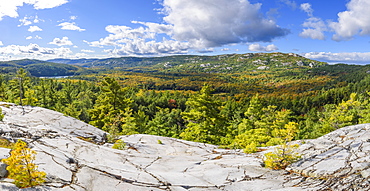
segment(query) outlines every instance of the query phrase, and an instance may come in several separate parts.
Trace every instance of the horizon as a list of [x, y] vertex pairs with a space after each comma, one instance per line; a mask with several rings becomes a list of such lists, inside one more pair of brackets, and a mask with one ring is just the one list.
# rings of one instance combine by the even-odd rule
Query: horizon
[[113, 0], [103, 2], [82, 0], [39, 0], [31, 1], [21, 0], [16, 2], [2, 0], [0, 7], [0, 28], [2, 32], [0, 39], [0, 61], [27, 59], [47, 60], [54, 59], [100, 59], [126, 57], [158, 57], [180, 55], [190, 55], [209, 56], [229, 54], [264, 53], [278, 52], [287, 53], [294, 53], [310, 59], [330, 63], [359, 64], [363, 65], [370, 63], [370, 53], [368, 49], [370, 41], [370, 19], [365, 8], [370, 6], [370, 2], [363, 0], [320, 1], [286, 0], [205, 0], [201, 1], [191, 0], [179, 0], [175, 2], [168, 0], [143, 0], [124, 2]]
[[[59, 57], [50, 59], [46, 59], [28, 58], [22, 58], [10, 60], [0, 60], [0, 62], [7, 62], [25, 60], [35, 60], [51, 62], [54, 60], [84, 60], [92, 59], [97, 60], [110, 59], [129, 58], [159, 58], [163, 57], [180, 56], [213, 56], [232, 55], [238, 55], [251, 54], [249, 53], [256, 54], [265, 54], [263, 53], [270, 54], [276, 53], [289, 54], [293, 52], [286, 53], [282, 52], [248, 52], [246, 53], [234, 53], [224, 54], [210, 55], [190, 54], [167, 55], [147, 56], [139, 56], [133, 55], [129, 56], [109, 57], [100, 57], [80, 58], [65, 58]], [[332, 62], [322, 61], [314, 59], [309, 58], [307, 58], [312, 60], [317, 61], [324, 62], [330, 65], [340, 64], [355, 65], [369, 65], [370, 63], [352, 63], [336, 62]], [[305, 58], [304, 55], [302, 55], [296, 54]], [[292, 53], [295, 54], [297, 53]]]

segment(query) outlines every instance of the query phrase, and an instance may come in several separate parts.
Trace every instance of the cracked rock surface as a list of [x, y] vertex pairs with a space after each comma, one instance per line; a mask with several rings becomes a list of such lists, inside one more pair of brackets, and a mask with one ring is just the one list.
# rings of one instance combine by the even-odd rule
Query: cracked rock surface
[[[133, 135], [120, 137], [126, 144], [127, 149], [123, 150], [111, 149], [112, 144], [104, 143], [106, 136], [104, 132], [92, 126], [57, 112], [42, 108], [25, 106], [24, 108], [12, 104], [0, 103], [5, 115], [3, 122], [0, 122], [0, 136], [12, 139], [24, 139], [37, 153], [35, 164], [39, 165], [39, 170], [47, 172], [47, 180], [44, 185], [22, 190], [76, 190], [80, 191], [125, 190], [192, 190], [244, 190], [248, 191], [267, 190], [293, 191], [298, 190], [368, 190], [370, 171], [369, 166], [370, 138], [369, 125], [361, 125], [343, 128], [316, 140], [300, 141], [300, 150], [303, 154], [303, 159], [290, 166], [288, 170], [274, 171], [262, 167], [263, 153], [273, 150], [269, 147], [265, 152], [248, 155], [239, 150], [232, 150], [220, 149], [216, 146], [207, 144], [191, 142], [177, 139], [148, 135]], [[9, 179], [2, 178], [0, 182], [0, 190], [18, 190]], [[9, 149], [0, 149], [0, 159], [9, 156]]]
[[303, 154], [303, 159], [291, 165], [288, 170], [298, 173], [303, 176], [322, 180], [323, 185], [328, 189], [335, 190], [370, 190], [370, 124], [362, 124], [342, 128], [314, 140], [305, 141], [300, 147], [299, 152]]

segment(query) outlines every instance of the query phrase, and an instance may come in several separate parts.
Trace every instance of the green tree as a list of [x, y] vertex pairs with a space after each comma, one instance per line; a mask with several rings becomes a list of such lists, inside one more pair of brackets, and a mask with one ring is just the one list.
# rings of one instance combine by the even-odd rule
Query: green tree
[[186, 104], [189, 110], [181, 113], [185, 121], [187, 122], [185, 131], [180, 134], [180, 138], [181, 137], [186, 140], [201, 142], [216, 144], [224, 144], [229, 141], [226, 139], [227, 131], [228, 129], [224, 117], [220, 114], [222, 103], [219, 99], [211, 94], [212, 91], [210, 85], [204, 85], [200, 92], [189, 98]]
[[147, 129], [146, 133], [154, 135], [165, 136], [170, 137], [174, 137], [178, 138], [183, 129], [182, 124], [183, 122], [181, 116], [181, 110], [177, 109], [173, 109], [171, 110], [168, 108], [160, 108], [158, 112], [157, 112], [152, 120], [148, 122]]
[[146, 113], [140, 110], [139, 110], [135, 113], [134, 114], [135, 122], [136, 124], [138, 133], [142, 134], [146, 132], [147, 128], [147, 124], [149, 121], [149, 116], [145, 114]]
[[276, 106], [269, 106], [261, 109], [262, 106], [256, 98], [256, 97], [251, 100], [248, 110], [245, 114], [246, 118], [239, 125], [239, 134], [235, 138], [230, 146], [230, 147], [235, 148], [244, 148], [245, 152], [249, 153], [257, 151], [257, 147], [266, 146], [270, 146], [280, 144], [284, 142], [283, 136], [285, 131], [286, 126], [290, 121], [292, 113], [291, 111], [286, 109], [278, 110]]
[[355, 124], [358, 124], [360, 117], [359, 113], [362, 109], [362, 105], [360, 101], [358, 101], [358, 97], [356, 93], [352, 93], [350, 96], [350, 99], [346, 101], [342, 101], [342, 102], [336, 105], [332, 104], [328, 104], [324, 106], [324, 111], [318, 114], [321, 116], [320, 122], [321, 121], [322, 128], [320, 129], [320, 133], [323, 135], [340, 128], [343, 127]]
[[30, 78], [28, 75], [27, 71], [22, 68], [20, 68], [17, 72], [16, 77], [11, 80], [11, 85], [13, 93], [15, 93], [19, 99], [19, 104], [23, 106], [23, 100], [25, 97], [25, 93], [28, 89], [30, 84]]
[[6, 101], [7, 99], [6, 93], [7, 89], [8, 88], [7, 83], [4, 77], [4, 75], [0, 75], [0, 101]]
[[113, 107], [113, 110], [120, 109], [122, 109], [122, 105], [125, 105], [125, 97], [124, 99], [125, 94], [124, 89], [119, 85], [117, 81], [113, 78], [106, 77], [102, 82], [102, 87], [101, 89], [105, 98], [104, 102], [105, 101], [108, 104]]
[[137, 126], [135, 120], [132, 113], [132, 109], [128, 108], [124, 108], [126, 109], [122, 112], [122, 114], [118, 116], [118, 120], [120, 120], [120, 124], [119, 126], [123, 135], [127, 135], [138, 134], [137, 130]]
[[119, 125], [118, 126], [119, 131], [125, 134], [136, 134], [136, 127], [134, 124], [134, 119], [132, 116], [132, 110], [130, 109], [131, 99], [126, 97], [126, 93], [128, 90], [128, 88], [123, 88], [119, 86], [117, 81], [112, 78], [105, 78], [102, 84], [100, 95], [99, 95], [93, 108], [89, 110], [89, 112], [91, 119], [90, 124], [109, 132], [109, 131], [113, 124]]

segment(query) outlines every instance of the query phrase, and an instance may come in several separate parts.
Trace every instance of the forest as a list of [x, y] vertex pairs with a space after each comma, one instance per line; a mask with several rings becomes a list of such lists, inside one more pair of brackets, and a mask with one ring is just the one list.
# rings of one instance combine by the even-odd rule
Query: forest
[[[150, 134], [178, 138], [192, 141], [215, 144], [224, 148], [243, 149], [248, 153], [258, 151], [259, 147], [275, 145], [283, 143], [287, 133], [293, 132], [294, 139], [313, 139], [345, 126], [370, 122], [370, 66], [350, 65], [340, 64], [332, 65], [304, 58], [294, 54], [272, 53], [260, 54], [221, 55], [217, 56], [177, 56], [157, 58], [121, 58], [113, 60], [53, 60], [58, 63], [33, 61], [29, 63], [15, 62], [1, 63], [0, 88], [0, 101], [24, 105], [39, 106], [58, 111], [86, 122], [109, 133], [108, 140], [114, 142], [120, 135], [141, 134]], [[59, 76], [60, 71], [69, 71], [67, 78], [40, 78], [40, 76]], [[39, 69], [38, 73], [33, 70], [35, 63]], [[45, 64], [49, 67], [39, 67]]]

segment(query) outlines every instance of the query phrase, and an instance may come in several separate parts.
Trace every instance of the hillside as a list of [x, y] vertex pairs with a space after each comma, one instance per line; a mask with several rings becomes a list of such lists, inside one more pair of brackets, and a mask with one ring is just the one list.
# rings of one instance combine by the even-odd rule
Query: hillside
[[182, 90], [199, 91], [205, 83], [210, 84], [215, 89], [215, 93], [222, 94], [230, 94], [236, 97], [241, 97], [246, 95], [250, 96], [257, 93], [264, 96], [275, 96], [296, 97], [313, 95], [318, 93], [318, 91], [347, 86], [350, 83], [354, 83], [360, 81], [365, 78], [370, 70], [370, 65], [349, 65], [341, 64], [333, 65], [308, 59], [295, 54], [273, 53], [251, 53], [247, 54], [240, 54], [209, 56], [177, 56], [145, 58], [141, 57], [129, 57], [104, 59], [98, 60], [94, 59], [88, 60], [53, 60], [60, 62], [80, 65], [96, 71], [99, 74], [74, 76], [74, 79], [79, 79], [91, 81], [101, 81], [105, 77], [112, 77], [119, 81], [121, 85], [152, 90]]
[[206, 56], [184, 55], [160, 57], [128, 57], [99, 59], [59, 59], [47, 60], [50, 62], [68, 64], [81, 66], [89, 68], [114, 69], [130, 71], [134, 70], [141, 71], [153, 71], [182, 72], [196, 72], [219, 73], [223, 73], [247, 71], [258, 69], [297, 67], [316, 67], [326, 65], [326, 63], [310, 60], [296, 54], [291, 53], [287, 54], [281, 53], [249, 53], [245, 54], [232, 54], [228, 55]]
[[[370, 124], [345, 127], [315, 140], [297, 141], [301, 144], [299, 152], [304, 155], [303, 159], [291, 165], [287, 170], [272, 170], [262, 167], [263, 152], [273, 151], [274, 147], [266, 147], [262, 153], [246, 154], [238, 150], [231, 150], [219, 149], [217, 146], [151, 135], [132, 135], [119, 137], [127, 144], [124, 150], [111, 149], [112, 144], [105, 143], [105, 132], [60, 113], [37, 107], [22, 106], [6, 103], [0, 103], [6, 118], [0, 124], [2, 137], [11, 140], [21, 139], [29, 143], [30, 147], [37, 152], [35, 163], [39, 166], [39, 170], [47, 173], [46, 182], [36, 189], [41, 190], [157, 190], [276, 190], [369, 190], [369, 185], [367, 179], [369, 177], [367, 152]], [[0, 178], [0, 186], [1, 190], [18, 190], [11, 182], [11, 179]], [[7, 158], [9, 149], [1, 148], [0, 153], [1, 158]], [[4, 176], [4, 165], [0, 165], [0, 176]]]
[[49, 76], [47, 77], [54, 76], [68, 76], [80, 74], [84, 73], [88, 73], [89, 72], [85, 69], [81, 67], [71, 65], [49, 62], [45, 61], [26, 59], [22, 59], [24, 60], [5, 61], [1, 61], [0, 64], [0, 73], [15, 73], [19, 68], [23, 68], [27, 70], [33, 76], [40, 77]]

